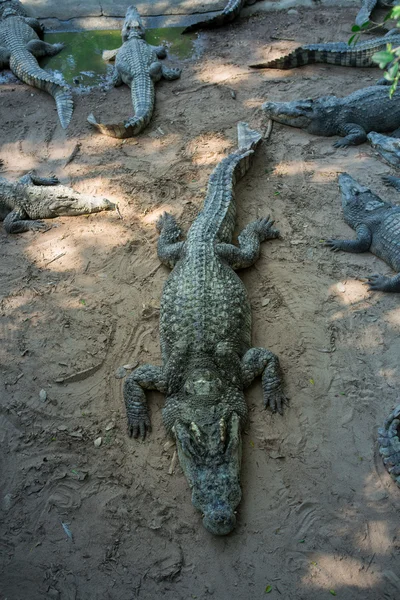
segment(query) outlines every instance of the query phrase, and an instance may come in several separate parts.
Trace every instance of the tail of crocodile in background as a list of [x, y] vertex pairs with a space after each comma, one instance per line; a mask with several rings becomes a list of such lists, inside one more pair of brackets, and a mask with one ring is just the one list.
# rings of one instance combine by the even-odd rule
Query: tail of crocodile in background
[[234, 20], [239, 14], [244, 5], [247, 3], [246, 0], [229, 0], [228, 4], [225, 7], [222, 12], [217, 15], [216, 16], [204, 21], [197, 22], [185, 28], [182, 34], [196, 31], [203, 28], [214, 28], [222, 26]]
[[253, 68], [289, 69], [309, 64], [322, 63], [333, 64], [339, 66], [364, 67], [377, 67], [376, 63], [372, 62], [372, 56], [377, 52], [386, 50], [387, 44], [392, 43], [396, 46], [400, 45], [400, 34], [391, 34], [383, 37], [364, 41], [351, 46], [344, 42], [337, 42], [304, 45], [281, 57], [267, 62], [248, 65]]
[[143, 130], [149, 123], [153, 113], [155, 101], [154, 83], [151, 79], [150, 75], [144, 73], [133, 78], [131, 85], [131, 95], [134, 112], [134, 116], [125, 121], [114, 124], [108, 124], [98, 123], [92, 113], [87, 118], [88, 122], [98, 129], [103, 134], [112, 137], [121, 139], [135, 136]]
[[55, 100], [59, 119], [62, 127], [66, 129], [71, 121], [73, 110], [73, 101], [71, 92], [69, 87], [60, 83], [55, 76], [41, 68], [33, 55], [29, 51], [19, 47], [16, 51], [12, 51], [10, 59], [10, 67], [14, 74], [21, 80], [29, 85], [43, 90], [52, 95]]

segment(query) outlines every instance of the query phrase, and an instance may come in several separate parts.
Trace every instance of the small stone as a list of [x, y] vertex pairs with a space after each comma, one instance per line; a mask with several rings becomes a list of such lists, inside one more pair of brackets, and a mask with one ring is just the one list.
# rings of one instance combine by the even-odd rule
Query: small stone
[[296, 8], [292, 8], [288, 10], [287, 14], [290, 15], [299, 15], [298, 10], [294, 9]]
[[101, 446], [102, 442], [102, 438], [100, 437], [99, 437], [94, 440], [94, 446], [97, 448]]
[[113, 429], [115, 426], [115, 422], [112, 421], [108, 423], [105, 428], [105, 431], [109, 431]]
[[39, 398], [41, 402], [45, 402], [47, 399], [47, 392], [43, 389], [41, 389], [39, 393]]
[[340, 293], [344, 293], [346, 290], [345, 285], [343, 283], [339, 282], [336, 287], [337, 287], [337, 289]]
[[122, 367], [119, 367], [115, 372], [115, 378], [120, 379], [124, 378], [127, 374], [127, 372], [126, 368]]
[[60, 431], [65, 431], [67, 430], [67, 426], [63, 425], [61, 425], [56, 428]]
[[264, 307], [268, 305], [271, 301], [272, 300], [268, 298], [264, 298], [261, 303], [262, 306]]
[[122, 366], [124, 367], [123, 368], [127, 370], [133, 370], [138, 364], [137, 360], [136, 362], [127, 364]]

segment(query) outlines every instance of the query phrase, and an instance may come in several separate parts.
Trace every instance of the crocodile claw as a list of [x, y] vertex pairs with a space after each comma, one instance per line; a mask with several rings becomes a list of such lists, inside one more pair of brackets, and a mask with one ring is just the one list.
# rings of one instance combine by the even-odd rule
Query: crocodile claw
[[331, 239], [327, 239], [329, 240], [326, 240], [324, 245], [329, 248], [332, 252], [336, 252], [340, 251], [340, 247], [339, 246], [340, 240]]
[[128, 435], [136, 439], [140, 437], [143, 441], [147, 434], [151, 433], [151, 424], [149, 416], [147, 414], [145, 415], [129, 416], [128, 421]]
[[348, 139], [347, 141], [346, 138], [342, 138], [344, 139], [340, 139], [333, 143], [333, 147], [338, 148], [347, 148], [349, 145]]
[[283, 415], [283, 407], [288, 405], [289, 400], [281, 390], [277, 390], [269, 395], [264, 404], [266, 408], [270, 407], [273, 413], [277, 412], [281, 415]]
[[383, 275], [378, 274], [374, 274], [372, 275], [367, 277], [367, 281], [363, 284], [369, 286], [369, 290], [372, 291], [386, 291], [386, 287], [388, 283], [389, 279], [389, 278]]

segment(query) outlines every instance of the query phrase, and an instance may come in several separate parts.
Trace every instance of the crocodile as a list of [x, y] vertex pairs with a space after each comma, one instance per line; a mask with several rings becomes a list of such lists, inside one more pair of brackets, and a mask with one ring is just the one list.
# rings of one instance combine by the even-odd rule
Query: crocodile
[[392, 478], [400, 488], [400, 403], [390, 414], [386, 420], [383, 428], [378, 429], [378, 434], [379, 452], [382, 457], [384, 464]]
[[88, 121], [102, 133], [115, 138], [125, 138], [134, 136], [141, 132], [150, 122], [154, 110], [155, 98], [154, 83], [158, 81], [163, 77], [168, 80], [173, 80], [180, 77], [181, 69], [165, 67], [157, 58], [165, 58], [166, 50], [164, 46], [153, 46], [147, 43], [144, 38], [145, 34], [143, 23], [135, 7], [130, 5], [127, 10], [122, 30], [122, 37], [123, 45], [118, 49], [104, 52], [103, 56], [110, 60], [115, 58], [115, 64], [112, 81], [114, 86], [118, 86], [124, 83], [130, 87], [133, 106], [135, 115], [127, 120], [116, 124], [108, 124], [98, 123], [92, 113], [88, 117]]
[[350, 145], [359, 145], [367, 140], [367, 133], [373, 131], [381, 132], [394, 131], [400, 127], [400, 88], [395, 91], [392, 100], [389, 96], [386, 86], [378, 85], [358, 90], [351, 94], [342, 98], [334, 96], [326, 96], [315, 99], [304, 99], [285, 102], [265, 102], [262, 107], [267, 117], [280, 123], [304, 129], [313, 135], [328, 136], [340, 135], [345, 137], [333, 143], [334, 147], [346, 147]]
[[390, 265], [397, 274], [391, 277], [375, 274], [367, 277], [369, 289], [375, 291], [400, 292], [400, 207], [384, 201], [378, 196], [372, 193], [370, 189], [361, 185], [346, 173], [341, 173], [338, 179], [339, 185], [342, 195], [342, 208], [346, 223], [356, 231], [357, 236], [356, 240], [345, 240], [331, 239], [326, 241], [326, 245], [333, 251], [344, 251], [358, 253], [370, 251]]
[[355, 24], [361, 27], [365, 23], [367, 23], [370, 19], [371, 12], [377, 7], [390, 7], [394, 5], [394, 0], [362, 0], [362, 5], [355, 19]]
[[400, 139], [398, 138], [383, 135], [374, 131], [367, 135], [368, 140], [373, 148], [377, 151], [382, 158], [393, 167], [400, 168]]
[[0, 69], [9, 68], [21, 80], [31, 86], [44, 90], [55, 98], [59, 119], [62, 127], [66, 129], [72, 117], [73, 107], [73, 101], [69, 87], [61, 83], [55, 76], [41, 68], [36, 59], [45, 56], [54, 56], [62, 50], [64, 45], [60, 43], [50, 44], [41, 39], [43, 32], [41, 25], [37, 20], [23, 15], [24, 9], [18, 7], [19, 3], [13, 0], [6, 8], [2, 9], [0, 24]]
[[236, 19], [245, 5], [252, 5], [261, 0], [229, 0], [224, 9], [215, 16], [205, 20], [197, 22], [185, 28], [181, 33], [184, 34], [206, 28], [215, 28], [226, 25]]
[[106, 199], [82, 194], [64, 186], [58, 185], [58, 179], [53, 177], [49, 178], [44, 178], [31, 174], [26, 174], [16, 182], [11, 182], [4, 178], [0, 177], [0, 220], [4, 220], [4, 228], [9, 233], [19, 233], [31, 230], [46, 230], [48, 225], [36, 219], [46, 219], [61, 216], [73, 216], [115, 209], [115, 205]]
[[377, 52], [386, 50], [388, 43], [392, 43], [395, 47], [400, 46], [400, 34], [398, 28], [388, 32], [385, 36], [370, 40], [365, 40], [353, 45], [350, 45], [344, 42], [334, 42], [311, 44], [304, 45], [281, 57], [265, 62], [248, 65], [252, 68], [257, 68], [261, 69], [265, 68], [286, 70], [310, 64], [321, 63], [333, 64], [339, 66], [362, 67], [377, 67], [377, 64], [372, 60], [372, 56]]
[[131, 436], [144, 438], [150, 429], [150, 422], [144, 389], [155, 389], [167, 395], [162, 416], [166, 430], [175, 438], [180, 464], [192, 490], [192, 503], [203, 515], [203, 526], [214, 535], [226, 535], [236, 526], [235, 510], [240, 501], [241, 432], [246, 422], [248, 411], [243, 390], [258, 376], [262, 376], [264, 405], [282, 414], [285, 400], [278, 357], [267, 349], [251, 347], [251, 311], [245, 287], [234, 271], [254, 264], [259, 255], [261, 242], [280, 236], [269, 217], [248, 224], [239, 236], [239, 247], [232, 245], [235, 217], [234, 183], [242, 177], [248, 169], [250, 160], [261, 140], [259, 133], [248, 128], [247, 123], [238, 123], [239, 148], [220, 162], [210, 176], [204, 207], [190, 228], [185, 242], [180, 240], [180, 230], [172, 214], [164, 213], [156, 223], [159, 232], [158, 255], [161, 262], [173, 269], [165, 283], [162, 295], [160, 314], [160, 335], [163, 366], [143, 365], [135, 369], [125, 381], [124, 396], [128, 420], [128, 431]]

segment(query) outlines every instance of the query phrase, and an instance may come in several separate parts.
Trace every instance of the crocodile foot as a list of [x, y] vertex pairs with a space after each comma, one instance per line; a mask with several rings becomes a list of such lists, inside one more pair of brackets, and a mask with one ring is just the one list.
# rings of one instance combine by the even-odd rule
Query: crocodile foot
[[391, 285], [391, 278], [383, 275], [377, 274], [372, 275], [367, 277], [367, 281], [363, 284], [368, 286], [369, 291], [390, 291]]
[[392, 478], [400, 488], [400, 405], [398, 405], [387, 419], [383, 428], [378, 429], [378, 434], [379, 452], [382, 457], [384, 464]]
[[283, 415], [283, 407], [289, 405], [289, 400], [282, 390], [277, 390], [269, 394], [268, 398], [264, 402], [265, 408], [271, 407], [272, 412], [277, 412], [281, 415]]
[[151, 425], [150, 418], [148, 413], [147, 406], [140, 402], [131, 402], [127, 409], [128, 429], [128, 433], [130, 437], [138, 438], [140, 436], [144, 440], [147, 434], [151, 432]]

